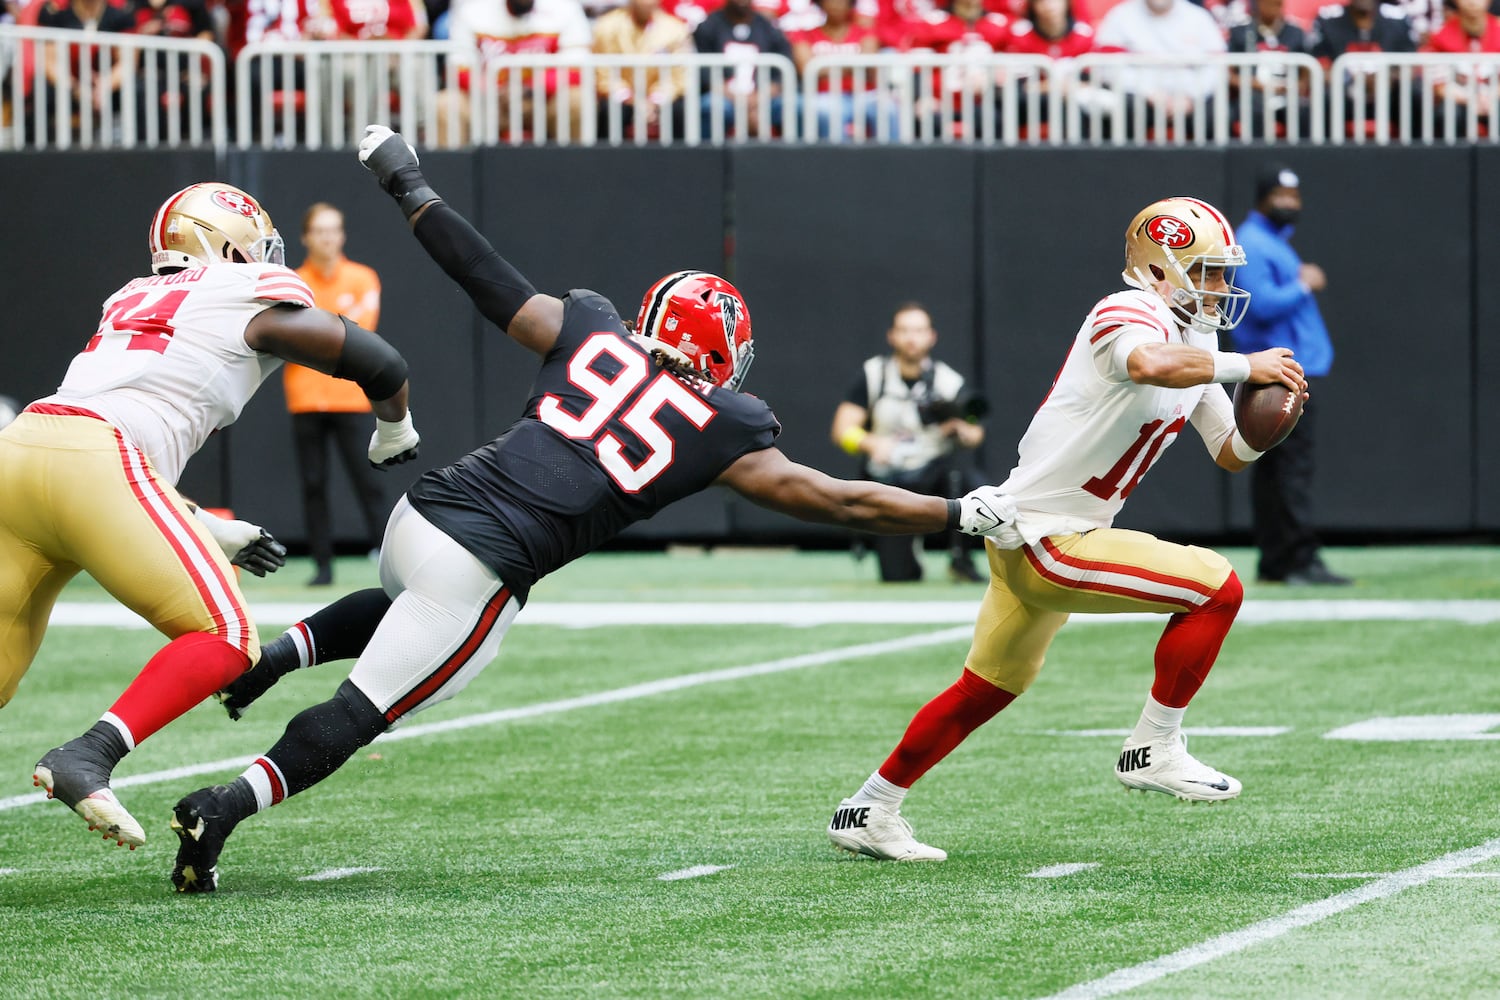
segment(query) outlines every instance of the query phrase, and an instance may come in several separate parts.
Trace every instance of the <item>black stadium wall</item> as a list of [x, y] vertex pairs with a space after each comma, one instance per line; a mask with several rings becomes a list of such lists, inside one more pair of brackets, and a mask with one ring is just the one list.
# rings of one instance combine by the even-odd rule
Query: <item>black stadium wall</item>
[[[1273, 157], [1302, 175], [1307, 210], [1295, 244], [1330, 275], [1322, 306], [1337, 345], [1336, 365], [1312, 404], [1323, 410], [1318, 510], [1324, 530], [1344, 536], [1492, 534], [1500, 530], [1500, 335], [1500, 224], [1500, 149], [1066, 150], [869, 149], [751, 147], [732, 149], [504, 149], [423, 155], [428, 178], [544, 291], [593, 287], [633, 317], [642, 290], [659, 275], [685, 266], [720, 271], [738, 282], [751, 307], [759, 355], [747, 387], [769, 401], [784, 424], [781, 446], [794, 459], [843, 475], [854, 463], [827, 440], [832, 412], [865, 357], [882, 349], [891, 308], [906, 298], [925, 302], [941, 335], [937, 354], [978, 380], [993, 404], [983, 461], [993, 481], [1005, 478], [1018, 440], [1091, 303], [1119, 286], [1123, 227], [1139, 207], [1165, 194], [1195, 194], [1243, 218], [1256, 166]], [[535, 359], [484, 322], [409, 235], [398, 211], [346, 152], [233, 151], [218, 165], [211, 153], [11, 153], [0, 155], [7, 235], [1, 243], [0, 393], [25, 401], [48, 393], [97, 324], [101, 300], [146, 267], [145, 233], [152, 211], [169, 193], [195, 180], [223, 177], [257, 194], [278, 221], [293, 265], [301, 261], [300, 214], [312, 201], [330, 201], [345, 211], [349, 255], [376, 268], [385, 284], [380, 329], [412, 362], [412, 409], [424, 439], [421, 463], [386, 474], [390, 501], [423, 469], [448, 461], [497, 433], [519, 414]], [[280, 380], [274, 376], [231, 430], [216, 435], [186, 469], [181, 489], [206, 503], [227, 505], [296, 543], [304, 533]], [[1249, 526], [1248, 477], [1220, 473], [1188, 432], [1130, 500], [1119, 523], [1181, 538], [1241, 537]], [[631, 529], [631, 538], [707, 541], [838, 540], [841, 531], [802, 525], [712, 490]], [[347, 538], [356, 529], [353, 500], [335, 474], [336, 520]]]

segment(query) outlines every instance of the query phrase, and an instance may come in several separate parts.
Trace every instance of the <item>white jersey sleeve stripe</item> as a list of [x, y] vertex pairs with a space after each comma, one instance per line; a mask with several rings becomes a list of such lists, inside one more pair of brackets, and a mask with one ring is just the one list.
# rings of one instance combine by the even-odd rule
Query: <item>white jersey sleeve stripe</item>
[[1191, 610], [1208, 602], [1212, 596], [1205, 586], [1193, 580], [1177, 577], [1136, 566], [1081, 559], [1064, 554], [1045, 537], [1038, 544], [1026, 546], [1026, 557], [1038, 574], [1055, 585], [1072, 590], [1090, 591], [1172, 604]]

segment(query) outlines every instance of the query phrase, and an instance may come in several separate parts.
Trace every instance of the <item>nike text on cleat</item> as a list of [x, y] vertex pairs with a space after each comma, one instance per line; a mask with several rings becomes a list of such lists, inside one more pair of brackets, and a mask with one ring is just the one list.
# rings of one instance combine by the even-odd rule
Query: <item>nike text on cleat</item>
[[1126, 741], [1117, 760], [1115, 771], [1117, 779], [1129, 789], [1164, 792], [1185, 801], [1220, 801], [1238, 797], [1242, 787], [1239, 781], [1202, 763], [1187, 752], [1185, 736], [1179, 733], [1172, 738], [1141, 743]]
[[907, 861], [942, 861], [948, 857], [945, 851], [919, 842], [914, 838], [910, 824], [899, 814], [899, 810], [881, 803], [861, 802], [846, 799], [841, 802], [828, 827], [828, 836], [835, 846], [842, 850], [882, 860]]
[[109, 767], [91, 758], [85, 750], [64, 746], [48, 752], [34, 768], [33, 781], [35, 786], [44, 788], [48, 797], [58, 799], [87, 821], [90, 830], [100, 832], [103, 839], [134, 850], [145, 843], [145, 831], [118, 799], [109, 786]]
[[178, 893], [206, 893], [216, 891], [218, 878], [217, 861], [233, 825], [222, 818], [216, 793], [223, 785], [199, 790], [185, 797], [175, 805], [170, 826], [179, 839], [179, 847], [171, 876], [172, 882]]

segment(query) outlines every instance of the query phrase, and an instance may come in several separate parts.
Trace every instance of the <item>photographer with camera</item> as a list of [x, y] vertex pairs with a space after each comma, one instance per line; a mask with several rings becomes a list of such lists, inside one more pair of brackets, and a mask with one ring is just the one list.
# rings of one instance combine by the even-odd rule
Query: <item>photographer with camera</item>
[[[986, 482], [974, 459], [974, 451], [984, 440], [984, 428], [979, 422], [989, 408], [983, 399], [967, 391], [964, 377], [951, 367], [930, 357], [938, 337], [926, 308], [916, 302], [906, 302], [895, 308], [887, 338], [891, 353], [866, 359], [861, 373], [835, 412], [830, 436], [839, 447], [860, 460], [861, 476], [929, 495], [957, 496]], [[923, 578], [914, 536], [878, 536], [863, 541], [876, 552], [883, 582], [911, 582]], [[950, 538], [950, 575], [957, 581], [984, 582], [973, 563], [974, 540], [955, 533]]]

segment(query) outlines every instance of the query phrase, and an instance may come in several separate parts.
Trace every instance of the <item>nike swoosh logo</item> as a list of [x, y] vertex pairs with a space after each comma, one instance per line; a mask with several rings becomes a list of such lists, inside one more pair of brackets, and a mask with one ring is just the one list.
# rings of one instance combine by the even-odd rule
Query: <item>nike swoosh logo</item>
[[1198, 784], [1221, 791], [1225, 791], [1229, 790], [1230, 786], [1227, 781], [1214, 782], [1194, 781], [1189, 781], [1188, 783]]

